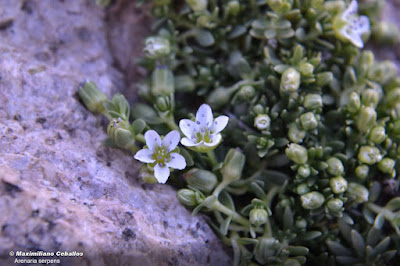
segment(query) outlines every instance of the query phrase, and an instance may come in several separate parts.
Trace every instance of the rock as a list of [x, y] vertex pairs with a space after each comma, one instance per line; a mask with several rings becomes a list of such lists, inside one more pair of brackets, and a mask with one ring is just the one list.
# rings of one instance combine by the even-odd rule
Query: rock
[[[60, 256], [55, 255], [47, 259], [59, 259], [62, 265], [229, 265], [230, 259], [223, 246], [211, 230], [202, 216], [191, 217], [190, 211], [181, 206], [176, 198], [176, 191], [168, 185], [145, 185], [137, 176], [140, 165], [128, 153], [104, 147], [100, 142], [106, 138], [104, 120], [92, 114], [83, 107], [76, 95], [78, 84], [86, 79], [93, 80], [109, 96], [127, 86], [123, 73], [113, 67], [115, 57], [110, 51], [107, 36], [119, 37], [108, 32], [104, 12], [89, 0], [58, 1], [54, 0], [34, 1], [0, 0], [0, 6], [4, 7], [0, 12], [0, 226], [0, 265], [13, 265], [15, 259], [30, 259], [31, 257], [10, 256], [9, 251], [77, 252], [78, 257]], [[133, 45], [142, 45], [139, 41]]]

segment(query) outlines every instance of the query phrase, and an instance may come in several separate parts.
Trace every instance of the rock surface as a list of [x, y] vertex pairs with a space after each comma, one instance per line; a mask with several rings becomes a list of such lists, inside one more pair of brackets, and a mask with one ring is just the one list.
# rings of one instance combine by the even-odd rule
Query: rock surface
[[[60, 260], [61, 265], [230, 265], [230, 259], [222, 245], [201, 216], [191, 217], [190, 212], [180, 205], [176, 198], [174, 189], [167, 185], [145, 185], [137, 177], [139, 164], [128, 154], [102, 146], [101, 141], [106, 138], [103, 120], [87, 111], [79, 101], [76, 95], [78, 84], [86, 79], [94, 80], [108, 96], [127, 87], [126, 81], [135, 81], [126, 77], [114, 65], [125, 71], [134, 71], [122, 64], [132, 65], [132, 60], [110, 53], [120, 33], [109, 31], [119, 27], [117, 18], [111, 28], [105, 24], [105, 13], [90, 0], [30, 0], [24, 1], [0, 0], [0, 234], [0, 265], [14, 265], [14, 258], [27, 259], [31, 257], [9, 256], [9, 251], [72, 251], [83, 252], [83, 257], [50, 257]], [[145, 33], [139, 29], [127, 32], [128, 38], [121, 34], [122, 41], [131, 41], [134, 33], [137, 38], [133, 45], [132, 53], [140, 52], [142, 43], [137, 32]], [[144, 28], [136, 21], [133, 26]], [[108, 42], [111, 35], [114, 42]]]

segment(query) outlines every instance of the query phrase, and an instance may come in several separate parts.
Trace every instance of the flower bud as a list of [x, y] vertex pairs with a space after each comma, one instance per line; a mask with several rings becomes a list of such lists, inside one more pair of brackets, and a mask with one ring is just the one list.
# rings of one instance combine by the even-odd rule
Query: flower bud
[[310, 175], [311, 171], [309, 167], [304, 165], [302, 165], [298, 168], [297, 173], [298, 175], [304, 178], [308, 177]]
[[152, 74], [152, 86], [151, 91], [153, 96], [163, 95], [168, 96], [172, 93], [174, 92], [174, 77], [172, 71], [168, 69], [169, 68], [162, 66], [164, 67], [156, 67]]
[[289, 159], [296, 163], [297, 164], [304, 164], [307, 162], [308, 158], [307, 150], [303, 146], [296, 144], [292, 143], [285, 149], [285, 153]]
[[395, 77], [397, 73], [397, 69], [394, 63], [388, 60], [382, 62], [374, 64], [370, 67], [368, 74], [368, 78], [381, 84], [384, 85], [390, 81], [391, 79]]
[[311, 130], [315, 129], [318, 125], [318, 122], [313, 112], [308, 112], [306, 113], [301, 115], [300, 118], [300, 122], [302, 127], [306, 130]]
[[260, 209], [256, 208], [251, 210], [249, 216], [249, 220], [251, 224], [257, 227], [262, 225], [266, 223], [268, 220], [268, 212], [264, 209]]
[[220, 171], [223, 177], [223, 180], [226, 181], [232, 182], [240, 179], [244, 166], [246, 158], [244, 154], [237, 150], [232, 148], [228, 152], [226, 156], [225, 155], [224, 165]]
[[321, 95], [317, 94], [307, 94], [304, 99], [304, 100], [303, 104], [306, 109], [315, 110], [317, 110], [323, 106], [322, 98]]
[[203, 192], [210, 193], [215, 187], [217, 183], [217, 179], [216, 175], [209, 171], [201, 169], [195, 168], [193, 168], [188, 172], [184, 174], [184, 178], [188, 184], [189, 185]]
[[170, 111], [172, 108], [170, 101], [168, 96], [158, 95], [156, 99], [156, 101], [155, 105], [156, 109], [162, 112]]
[[356, 121], [356, 125], [359, 131], [364, 132], [366, 132], [370, 130], [374, 127], [376, 123], [376, 119], [377, 115], [375, 109], [371, 107], [367, 107], [363, 106], [360, 111], [360, 112], [357, 116]]
[[198, 203], [196, 197], [196, 192], [192, 190], [188, 189], [179, 189], [177, 193], [177, 197], [180, 203], [186, 206], [192, 207], [197, 205]]
[[362, 103], [363, 105], [368, 106], [373, 108], [376, 107], [380, 99], [378, 93], [373, 89], [367, 89], [363, 91], [361, 95]]
[[347, 180], [340, 176], [336, 176], [338, 177], [331, 178], [329, 183], [332, 190], [335, 194], [339, 194], [345, 192], [347, 188], [348, 184]]
[[253, 86], [247, 85], [242, 87], [241, 87], [237, 94], [238, 97], [242, 100], [243, 100], [247, 101], [251, 99], [255, 96], [256, 92]]
[[127, 122], [123, 120], [119, 119], [118, 121], [114, 119], [114, 120], [109, 123], [107, 127], [107, 133], [117, 146], [118, 146], [125, 149], [130, 149], [136, 147], [135, 144], [135, 137], [130, 130], [130, 124]]
[[331, 158], [327, 160], [328, 167], [327, 169], [328, 173], [329, 173], [334, 176], [341, 176], [344, 171], [344, 167], [342, 161], [335, 157], [331, 157]]
[[315, 67], [311, 64], [307, 62], [306, 62], [299, 64], [299, 70], [301, 74], [301, 75], [305, 76], [309, 76], [312, 75], [314, 68]]
[[320, 72], [322, 73], [318, 73], [315, 77], [316, 77], [316, 85], [322, 87], [327, 85], [331, 83], [333, 79], [333, 75], [332, 72]]
[[302, 142], [306, 135], [306, 132], [298, 128], [297, 124], [296, 123], [292, 123], [289, 125], [288, 136], [289, 140], [295, 143], [299, 143]]
[[378, 168], [381, 172], [389, 174], [392, 173], [393, 169], [395, 165], [395, 161], [393, 159], [389, 158], [383, 158], [378, 164]]
[[300, 197], [302, 204], [303, 208], [306, 209], [310, 210], [319, 208], [320, 207], [324, 204], [325, 198], [322, 194], [316, 191], [314, 191], [303, 195]]
[[295, 222], [295, 227], [301, 231], [305, 231], [307, 228], [307, 223], [306, 219], [302, 218], [301, 219], [297, 219]]
[[360, 108], [361, 104], [361, 101], [359, 96], [356, 92], [352, 92], [349, 96], [349, 100], [347, 104], [347, 110], [352, 113], [356, 113]]
[[239, 14], [240, 10], [240, 5], [239, 1], [233, 0], [234, 1], [229, 1], [226, 8], [227, 12], [226, 10], [227, 14], [228, 14], [232, 16], [237, 16]]
[[298, 89], [300, 85], [301, 80], [300, 79], [300, 73], [294, 68], [288, 68], [288, 69], [284, 71], [281, 77], [281, 83], [280, 87], [282, 92], [286, 93], [287, 92], [291, 93], [292, 92], [296, 92]]
[[306, 183], [301, 183], [303, 184], [298, 185], [296, 188], [295, 192], [300, 195], [303, 195], [309, 192], [310, 192], [310, 188], [309, 187]]
[[363, 146], [359, 149], [358, 158], [362, 163], [364, 163], [370, 165], [372, 165], [381, 161], [382, 160], [382, 156], [380, 153], [378, 148], [370, 146]]
[[258, 104], [254, 106], [253, 111], [257, 114], [261, 114], [265, 112], [265, 109], [263, 105], [259, 104]]
[[95, 83], [91, 82], [85, 82], [79, 89], [78, 93], [85, 105], [90, 111], [96, 113], [100, 113], [104, 111], [104, 108], [103, 103], [108, 100], [107, 99], [106, 95], [98, 89], [98, 88]]
[[357, 178], [364, 180], [368, 175], [369, 171], [369, 167], [366, 165], [360, 165], [356, 167], [355, 172]]
[[205, 11], [207, 7], [208, 1], [206, 0], [185, 0], [185, 2], [189, 5], [191, 9], [195, 12]]
[[391, 89], [386, 95], [386, 98], [388, 105], [392, 107], [399, 103], [400, 103], [400, 88], [393, 88], [395, 89]]
[[378, 126], [373, 128], [369, 136], [369, 140], [370, 140], [375, 143], [378, 144], [382, 143], [387, 137], [385, 133], [385, 128], [381, 126]]
[[358, 183], [352, 182], [348, 184], [347, 194], [351, 196], [356, 203], [362, 203], [368, 201], [369, 196], [369, 192], [367, 188], [360, 184]]
[[330, 199], [327, 203], [326, 205], [328, 209], [332, 212], [338, 212], [342, 209], [343, 205], [343, 201], [339, 199]]
[[145, 40], [145, 44], [144, 51], [148, 58], [156, 59], [169, 55], [171, 51], [170, 46], [170, 44], [169, 40], [162, 37], [156, 36], [158, 37], [149, 37]]
[[255, 118], [254, 123], [254, 125], [257, 129], [262, 130], [268, 129], [270, 125], [270, 122], [271, 120], [269, 116], [265, 114], [260, 114]]

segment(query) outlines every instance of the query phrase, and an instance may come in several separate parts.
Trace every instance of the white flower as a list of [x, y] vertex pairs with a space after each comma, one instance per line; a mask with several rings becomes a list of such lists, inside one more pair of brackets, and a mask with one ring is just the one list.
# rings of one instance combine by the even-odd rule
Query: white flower
[[370, 30], [370, 25], [368, 17], [364, 16], [357, 16], [358, 5], [357, 1], [353, 0], [345, 11], [336, 16], [333, 21], [333, 28], [338, 37], [345, 40], [349, 41], [357, 47], [362, 48], [364, 45], [361, 36], [366, 33]]
[[206, 104], [202, 104], [198, 110], [196, 114], [196, 120], [194, 121], [187, 119], [183, 119], [179, 122], [179, 126], [181, 130], [185, 137], [181, 139], [181, 144], [195, 151], [206, 152], [215, 149], [221, 141], [222, 137], [220, 133], [227, 125], [229, 118], [224, 115], [217, 117], [214, 121], [212, 110], [210, 106]]
[[270, 125], [271, 120], [269, 116], [265, 114], [260, 114], [255, 118], [254, 123], [254, 125], [257, 129], [262, 130], [267, 129], [271, 126]]
[[134, 158], [144, 163], [149, 163], [154, 169], [154, 174], [159, 183], [165, 183], [170, 175], [170, 169], [168, 168], [173, 168], [181, 170], [186, 167], [186, 163], [184, 157], [178, 153], [173, 152], [177, 146], [179, 142], [180, 138], [180, 133], [176, 130], [169, 132], [162, 141], [157, 131], [152, 130], [148, 130], [144, 135], [146, 141], [146, 145], [144, 149], [138, 151], [134, 156]]

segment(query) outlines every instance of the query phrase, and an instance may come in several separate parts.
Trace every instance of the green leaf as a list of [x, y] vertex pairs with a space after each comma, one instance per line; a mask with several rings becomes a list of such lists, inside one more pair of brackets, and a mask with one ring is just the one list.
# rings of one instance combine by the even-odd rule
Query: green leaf
[[353, 257], [345, 256], [337, 256], [336, 259], [337, 262], [341, 264], [348, 265], [350, 265], [355, 264], [360, 262], [359, 259]]
[[228, 232], [229, 226], [232, 219], [232, 218], [233, 217], [229, 216], [221, 223], [220, 228], [220, 230], [221, 234], [226, 236]]
[[180, 153], [184, 158], [188, 167], [193, 166], [194, 164], [193, 158], [192, 157], [188, 151], [184, 148], [180, 148]]
[[374, 226], [372, 226], [368, 233], [367, 240], [367, 245], [374, 247], [380, 238], [381, 236], [381, 230], [377, 228]]
[[135, 135], [139, 134], [143, 131], [146, 126], [146, 124], [144, 120], [140, 119], [136, 119], [132, 124], [131, 126], [133, 131], [134, 131]]
[[236, 241], [240, 244], [245, 245], [252, 245], [250, 244], [254, 245], [258, 244], [259, 241], [257, 239], [249, 238], [240, 238]]
[[329, 240], [326, 243], [331, 253], [336, 254], [334, 255], [339, 255], [352, 256], [352, 254], [351, 250], [347, 248], [338, 242]]
[[319, 231], [310, 231], [306, 233], [302, 236], [301, 240], [307, 241], [315, 239], [322, 235], [323, 234]]
[[351, 230], [351, 234], [352, 244], [359, 257], [363, 257], [365, 254], [365, 249], [366, 247], [365, 242], [363, 238], [360, 233], [358, 233], [355, 229]]
[[309, 251], [309, 249], [303, 246], [288, 246], [283, 250], [285, 250], [289, 252], [291, 256], [304, 256], [308, 255]]
[[384, 252], [388, 249], [391, 239], [390, 236], [387, 236], [387, 237], [383, 239], [383, 240], [379, 242], [379, 244], [375, 246], [375, 249], [378, 254], [380, 254]]
[[196, 40], [200, 45], [204, 47], [208, 47], [214, 44], [215, 42], [214, 38], [210, 31], [202, 29], [198, 29], [194, 36]]
[[395, 257], [398, 252], [397, 250], [391, 250], [384, 252], [382, 255], [383, 260], [386, 262], [388, 262]]
[[[286, 230], [292, 230], [293, 228], [293, 216], [294, 216], [292, 211], [290, 207], [288, 206], [286, 206], [283, 216], [283, 229]], [[307, 255], [305, 254], [297, 254], [300, 255]]]
[[395, 211], [400, 208], [400, 197], [397, 197], [392, 199], [386, 204], [385, 208], [391, 211]]
[[235, 205], [233, 200], [229, 193], [225, 191], [222, 191], [219, 196], [219, 200], [223, 205], [232, 210], [235, 211]]

